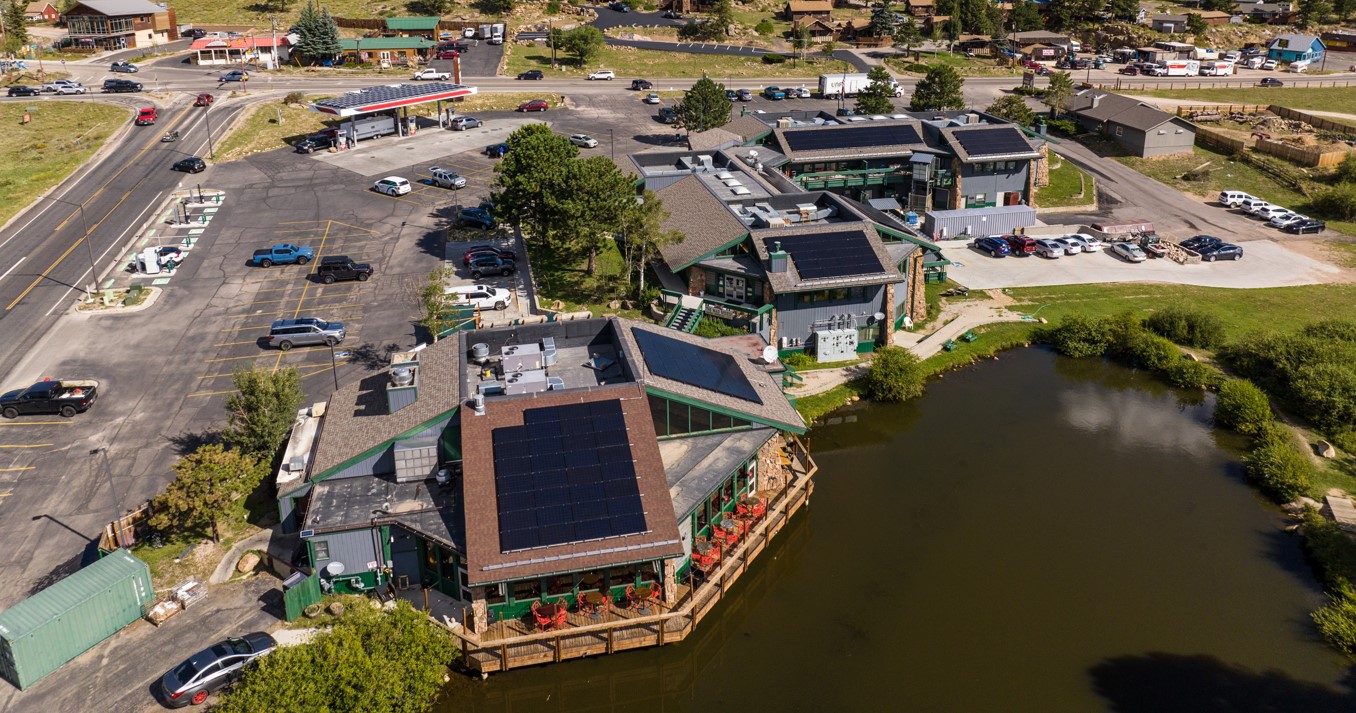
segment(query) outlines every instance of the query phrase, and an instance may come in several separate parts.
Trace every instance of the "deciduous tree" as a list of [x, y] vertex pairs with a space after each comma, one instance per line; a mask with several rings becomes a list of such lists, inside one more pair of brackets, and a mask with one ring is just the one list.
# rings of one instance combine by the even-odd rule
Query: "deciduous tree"
[[265, 369], [235, 370], [232, 381], [237, 392], [226, 396], [225, 405], [228, 414], [228, 425], [222, 436], [225, 442], [247, 454], [269, 463], [288, 435], [303, 397], [297, 372], [293, 367], [274, 371]]
[[1062, 115], [1071, 102], [1074, 89], [1071, 75], [1066, 72], [1057, 72], [1051, 75], [1043, 101], [1050, 109], [1052, 118], [1057, 118]]
[[685, 93], [683, 98], [674, 107], [677, 118], [676, 125], [690, 132], [699, 132], [723, 126], [730, 121], [731, 106], [723, 85], [703, 76]]
[[859, 114], [887, 114], [895, 112], [892, 99], [894, 94], [893, 79], [884, 66], [877, 65], [868, 72], [869, 84], [858, 92], [855, 108], [855, 112]]
[[566, 31], [561, 36], [561, 47], [565, 52], [575, 56], [579, 65], [585, 65], [600, 53], [605, 46], [605, 39], [602, 31], [591, 25], [583, 25]]
[[956, 70], [948, 65], [932, 65], [927, 71], [926, 75], [918, 82], [910, 101], [910, 111], [922, 111], [944, 109], [964, 109], [964, 100], [962, 92], [964, 81]]
[[165, 493], [154, 500], [151, 525], [159, 529], [185, 529], [206, 528], [215, 543], [220, 541], [220, 523], [233, 503], [253, 491], [268, 472], [268, 463], [239, 450], [229, 450], [220, 444], [207, 444], [173, 464], [176, 479], [169, 484]]
[[680, 231], [663, 231], [662, 224], [668, 215], [659, 198], [652, 191], [644, 190], [636, 204], [626, 212], [622, 224], [622, 232], [627, 263], [637, 276], [637, 296], [644, 299], [645, 287], [645, 270], [656, 253], [664, 247], [681, 241], [685, 237]]
[[990, 114], [1028, 127], [1034, 125], [1037, 118], [1035, 113], [1026, 103], [1022, 97], [1015, 95], [1005, 95], [995, 100], [985, 111]]
[[897, 402], [919, 397], [925, 392], [926, 375], [917, 356], [912, 352], [898, 346], [890, 346], [876, 350], [867, 373], [866, 384], [868, 395], [876, 401]]

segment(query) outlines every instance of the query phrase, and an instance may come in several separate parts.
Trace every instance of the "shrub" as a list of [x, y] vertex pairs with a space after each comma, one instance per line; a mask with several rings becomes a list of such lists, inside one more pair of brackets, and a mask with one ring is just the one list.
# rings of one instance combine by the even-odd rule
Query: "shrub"
[[1348, 153], [1335, 170], [1333, 177], [1335, 182], [1340, 183], [1356, 182], [1356, 153]]
[[1165, 373], [1176, 363], [1185, 360], [1179, 349], [1170, 339], [1139, 329], [1128, 335], [1123, 350], [1125, 356], [1144, 368]]
[[1302, 407], [1303, 414], [1321, 428], [1330, 431], [1339, 431], [1356, 424], [1356, 370], [1345, 364], [1321, 363], [1302, 370], [1290, 377], [1290, 385], [1292, 394]]
[[1221, 386], [1214, 410], [1214, 419], [1217, 426], [1234, 430], [1247, 435], [1258, 435], [1261, 431], [1272, 419], [1270, 404], [1265, 393], [1253, 383], [1245, 379], [1230, 379]]
[[1071, 136], [1082, 133], [1076, 121], [1069, 119], [1047, 119], [1047, 127], [1052, 130]]
[[1040, 337], [1051, 344], [1061, 354], [1076, 358], [1103, 355], [1110, 345], [1110, 337], [1106, 322], [1080, 315], [1071, 315], [1062, 319], [1058, 326], [1041, 332]]
[[804, 352], [796, 352], [781, 358], [782, 363], [793, 368], [799, 368], [814, 365], [818, 361], [811, 355]]
[[1179, 388], [1192, 389], [1198, 389], [1207, 387], [1213, 382], [1217, 373], [1214, 369], [1200, 362], [1182, 358], [1170, 365], [1166, 370], [1166, 375], [1170, 383]]
[[786, 63], [786, 57], [782, 55], [773, 53], [770, 53], [762, 55], [762, 63], [772, 65]]
[[1286, 445], [1298, 449], [1303, 447], [1299, 439], [1291, 428], [1279, 421], [1272, 420], [1260, 425], [1253, 437], [1255, 446], [1266, 445]]
[[1329, 603], [1311, 614], [1313, 620], [1329, 644], [1349, 656], [1356, 656], [1356, 593], [1349, 584], [1345, 584], [1335, 592], [1329, 593]]
[[1314, 213], [1331, 219], [1348, 220], [1356, 219], [1356, 184], [1350, 183], [1343, 183], [1333, 188], [1322, 191], [1313, 196], [1310, 203], [1310, 210]]
[[1313, 480], [1313, 467], [1307, 455], [1294, 444], [1280, 444], [1269, 443], [1258, 445], [1243, 458], [1246, 475], [1266, 494], [1279, 503], [1291, 502], [1307, 491]]
[[1300, 331], [1305, 336], [1356, 343], [1356, 322], [1336, 319], [1331, 319], [1308, 325]]
[[764, 18], [755, 25], [754, 30], [757, 34], [765, 36], [770, 35], [774, 32], [775, 29], [773, 24], [769, 19]]
[[1336, 522], [1325, 517], [1315, 508], [1309, 505], [1303, 513], [1303, 536], [1302, 546], [1317, 576], [1327, 590], [1333, 591], [1351, 583], [1349, 578], [1356, 575], [1356, 543], [1349, 539]]
[[1166, 307], [1155, 312], [1146, 319], [1144, 324], [1150, 330], [1179, 344], [1202, 348], [1210, 348], [1222, 343], [1224, 339], [1224, 324], [1217, 316], [1206, 314], [1181, 305]]
[[712, 338], [729, 336], [744, 335], [748, 333], [747, 330], [732, 326], [717, 318], [708, 317], [701, 320], [697, 326], [693, 333], [700, 337]]
[[691, 20], [680, 27], [677, 34], [680, 39], [689, 39], [687, 40], [700, 39], [702, 36], [702, 26], [694, 21]]
[[1330, 439], [1332, 444], [1337, 448], [1349, 454], [1356, 455], [1356, 430], [1350, 429], [1332, 435]]
[[1019, 86], [1012, 90], [1014, 94], [1020, 96], [1044, 97], [1047, 91], [1042, 87], [1029, 87]]
[[903, 401], [921, 396], [925, 390], [926, 375], [917, 356], [904, 348], [892, 346], [877, 350], [869, 368], [866, 378], [867, 394], [876, 401], [896, 402]]
[[560, 14], [562, 10], [562, 6], [559, 0], [549, 0], [546, 6], [546, 12], [550, 15], [556, 15]]
[[298, 105], [304, 103], [305, 96], [303, 92], [299, 91], [292, 91], [287, 94], [282, 101], [284, 105]]

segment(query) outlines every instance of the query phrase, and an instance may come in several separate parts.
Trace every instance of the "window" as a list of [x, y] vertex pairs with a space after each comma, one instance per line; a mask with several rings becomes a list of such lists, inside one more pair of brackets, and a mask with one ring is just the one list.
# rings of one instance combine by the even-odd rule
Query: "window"
[[330, 559], [330, 555], [327, 541], [314, 541], [312, 543], [315, 561], [328, 560]]
[[541, 590], [540, 583], [538, 580], [524, 580], [513, 583], [513, 600], [516, 602], [521, 602], [539, 599]]
[[982, 204], [986, 202], [987, 194], [983, 193], [979, 193], [981, 194], [976, 194], [971, 198], [971, 202], [977, 204]]
[[1119, 126], [1115, 126], [1115, 132], [1114, 132], [1116, 136], [1122, 136], [1123, 134], [1123, 127]]

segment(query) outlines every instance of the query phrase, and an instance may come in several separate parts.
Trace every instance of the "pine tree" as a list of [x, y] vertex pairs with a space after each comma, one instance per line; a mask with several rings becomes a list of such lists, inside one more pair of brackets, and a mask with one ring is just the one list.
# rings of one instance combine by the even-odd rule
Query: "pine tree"
[[1312, 25], [1321, 24], [1333, 10], [1332, 0], [1301, 0], [1298, 13], [1301, 26], [1307, 27]]
[[[1011, 17], [1017, 32], [1041, 30], [1045, 24], [1038, 5], [1031, 0], [1020, 0], [1014, 6]], [[1134, 2], [1137, 0], [1113, 0], [1113, 2]]]
[[1022, 97], [1015, 95], [1005, 95], [995, 100], [986, 110], [986, 113], [1026, 126], [1033, 126], [1037, 118], [1035, 112], [1027, 105]]
[[309, 63], [317, 57], [316, 46], [319, 18], [319, 14], [314, 4], [314, 0], [307, 0], [306, 5], [300, 9], [298, 18], [292, 29], [299, 38], [293, 48], [293, 53], [300, 57], [305, 57]]
[[1066, 72], [1055, 72], [1050, 78], [1043, 101], [1051, 109], [1051, 118], [1057, 118], [1062, 115], [1072, 98], [1074, 90], [1072, 76]]
[[1186, 32], [1200, 39], [1207, 31], [1208, 27], [1206, 21], [1202, 18], [1200, 14], [1192, 13], [1187, 13]]
[[322, 12], [317, 23], [316, 46], [317, 57], [323, 61], [332, 60], [340, 55], [342, 51], [342, 46], [340, 39], [339, 27], [327, 7]]
[[868, 74], [869, 85], [859, 91], [854, 111], [858, 114], [889, 114], [894, 112], [894, 107], [892, 99], [894, 93], [892, 77], [884, 67], [879, 65], [872, 68]]
[[[1114, 18], [1129, 21], [1133, 21], [1137, 19], [1140, 7], [1137, 0], [1111, 0], [1108, 6], [1108, 10]], [[1233, 5], [1231, 1], [1229, 4], [1231, 10]]]
[[692, 132], [699, 132], [722, 126], [729, 122], [731, 110], [730, 101], [726, 96], [723, 84], [719, 84], [704, 76], [695, 83], [692, 88], [685, 93], [683, 99], [674, 106], [678, 126]]
[[896, 25], [893, 40], [896, 45], [902, 45], [907, 53], [913, 45], [919, 43], [922, 39], [922, 34], [916, 23], [912, 17], [906, 17], [905, 21]]
[[25, 14], [26, 4], [18, 0], [8, 0], [0, 14], [0, 22], [3, 26], [5, 36], [4, 49], [10, 53], [18, 53], [20, 49], [29, 44], [29, 36], [27, 31]]
[[964, 81], [956, 70], [948, 65], [934, 65], [929, 68], [924, 78], [919, 81], [910, 100], [910, 111], [918, 111], [965, 108], [962, 90]]

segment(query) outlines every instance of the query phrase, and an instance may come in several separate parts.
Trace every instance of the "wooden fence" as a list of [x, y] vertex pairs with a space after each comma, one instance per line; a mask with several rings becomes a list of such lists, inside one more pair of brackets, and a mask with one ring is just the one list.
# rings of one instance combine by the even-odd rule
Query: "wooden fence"
[[1209, 104], [1205, 105], [1180, 105], [1176, 107], [1176, 114], [1180, 117], [1187, 117], [1191, 114], [1197, 112], [1226, 114], [1235, 113], [1253, 113], [1270, 110], [1272, 105], [1220, 104]]
[[[1140, 82], [1132, 80], [1123, 80], [1118, 78], [1113, 84], [1098, 84], [1093, 86], [1104, 90], [1121, 91], [1194, 90], [1204, 89], [1253, 88], [1260, 86], [1254, 81], [1216, 81], [1208, 82], [1186, 81], [1170, 81]], [[1356, 79], [1343, 79], [1304, 81], [1297, 78], [1284, 80], [1289, 84], [1301, 88], [1319, 88], [1356, 86]]]
[[1208, 146], [1229, 153], [1235, 153], [1245, 150], [1248, 146], [1247, 140], [1237, 138], [1228, 134], [1197, 125], [1196, 130], [1196, 143], [1203, 146]]
[[[1350, 150], [1341, 147], [1323, 151], [1317, 149], [1294, 146], [1280, 141], [1254, 138], [1242, 139], [1197, 124], [1196, 129], [1196, 143], [1235, 154], [1250, 148], [1257, 152], [1275, 156], [1304, 167], [1331, 167], [1341, 162]], [[1266, 111], [1286, 119], [1302, 121], [1322, 130], [1337, 132], [1347, 136], [1356, 137], [1356, 127], [1340, 124], [1309, 113], [1277, 105], [1243, 105], [1216, 104], [1212, 105], [1182, 105], [1175, 108], [1178, 117], [1186, 117], [1195, 112], [1202, 112], [1222, 114], [1239, 113], [1249, 114]]]
[[1327, 167], [1334, 166], [1341, 162], [1348, 152], [1345, 148], [1325, 151], [1295, 146], [1282, 142], [1266, 139], [1258, 139], [1252, 148], [1258, 152], [1276, 156], [1299, 165], [1307, 167]]
[[1339, 123], [1320, 116], [1278, 105], [1270, 105], [1268, 109], [1282, 118], [1302, 121], [1311, 125], [1318, 129], [1342, 134], [1350, 136], [1356, 136], [1356, 127], [1346, 124]]

